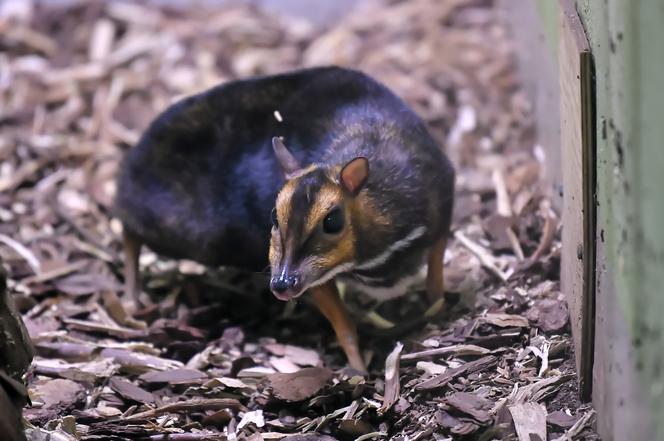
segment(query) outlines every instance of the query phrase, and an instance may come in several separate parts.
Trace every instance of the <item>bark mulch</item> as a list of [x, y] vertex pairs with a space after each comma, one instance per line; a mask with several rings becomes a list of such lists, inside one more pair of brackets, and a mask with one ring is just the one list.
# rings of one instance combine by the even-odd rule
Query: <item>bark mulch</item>
[[[593, 439], [594, 410], [578, 401], [567, 308], [559, 289], [560, 225], [541, 185], [543, 149], [536, 144], [531, 104], [519, 84], [509, 34], [490, 0], [369, 0], [327, 28], [246, 5], [228, 5], [211, 10], [180, 10], [134, 3], [72, 2], [38, 7], [29, 2], [4, 2], [0, 8], [0, 254], [9, 277], [8, 288], [23, 318], [37, 354], [26, 377], [31, 403], [24, 411], [28, 440], [263, 440], [396, 439], [552, 440]], [[320, 64], [338, 64], [362, 69], [383, 81], [414, 107], [458, 167], [454, 229], [445, 258], [447, 304], [443, 313], [428, 317], [426, 300], [418, 288], [406, 296], [380, 304], [341, 289], [358, 323], [370, 373], [366, 378], [348, 369], [328, 324], [306, 303], [279, 303], [266, 289], [266, 275], [203, 268], [193, 262], [165, 260], [146, 250], [141, 257], [145, 293], [155, 304], [135, 312], [122, 300], [121, 226], [111, 213], [118, 162], [154, 116], [174, 100], [234, 78]]]

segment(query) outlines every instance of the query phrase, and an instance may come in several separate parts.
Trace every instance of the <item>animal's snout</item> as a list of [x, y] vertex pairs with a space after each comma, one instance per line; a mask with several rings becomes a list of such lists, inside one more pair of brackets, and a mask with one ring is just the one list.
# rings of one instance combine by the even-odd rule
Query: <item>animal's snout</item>
[[299, 295], [301, 288], [301, 279], [300, 274], [296, 272], [288, 274], [283, 272], [280, 274], [272, 277], [271, 282], [271, 289], [275, 296], [281, 300], [289, 300]]

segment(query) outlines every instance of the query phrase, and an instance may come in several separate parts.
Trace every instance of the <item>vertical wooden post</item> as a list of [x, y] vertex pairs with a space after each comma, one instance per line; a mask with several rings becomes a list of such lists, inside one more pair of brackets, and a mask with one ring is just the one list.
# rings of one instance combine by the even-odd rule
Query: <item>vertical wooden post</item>
[[559, 41], [560, 105], [561, 143], [564, 193], [563, 198], [563, 244], [561, 268], [561, 284], [570, 308], [570, 318], [576, 353], [576, 362], [582, 400], [590, 400], [592, 389], [593, 347], [594, 343], [595, 243], [595, 125], [594, 98], [594, 73], [592, 56], [584, 30], [572, 0], [560, 0], [561, 19]]

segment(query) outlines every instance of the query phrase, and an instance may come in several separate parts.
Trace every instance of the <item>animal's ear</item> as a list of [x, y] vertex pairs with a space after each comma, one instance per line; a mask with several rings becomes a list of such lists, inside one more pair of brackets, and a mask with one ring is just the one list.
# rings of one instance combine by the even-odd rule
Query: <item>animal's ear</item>
[[283, 173], [286, 179], [290, 179], [290, 177], [301, 169], [299, 163], [286, 147], [283, 141], [280, 137], [272, 137], [272, 143], [274, 151]]
[[356, 157], [344, 165], [340, 173], [340, 183], [347, 191], [354, 195], [357, 195], [367, 181], [369, 174], [369, 160], [365, 157]]

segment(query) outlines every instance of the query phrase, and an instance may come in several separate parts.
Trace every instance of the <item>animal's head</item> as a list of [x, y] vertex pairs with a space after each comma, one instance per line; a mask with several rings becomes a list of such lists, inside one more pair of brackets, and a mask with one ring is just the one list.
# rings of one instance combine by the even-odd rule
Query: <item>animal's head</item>
[[272, 230], [269, 256], [271, 268], [271, 290], [278, 299], [287, 300], [300, 296], [306, 289], [323, 284], [338, 274], [352, 269], [355, 259], [355, 252], [357, 218], [361, 216], [362, 202], [358, 196], [369, 178], [369, 160], [364, 157], [357, 157], [342, 165], [331, 167], [315, 166], [301, 167], [279, 138], [273, 138], [274, 150], [286, 178], [286, 182], [278, 194], [275, 207], [272, 211]]

